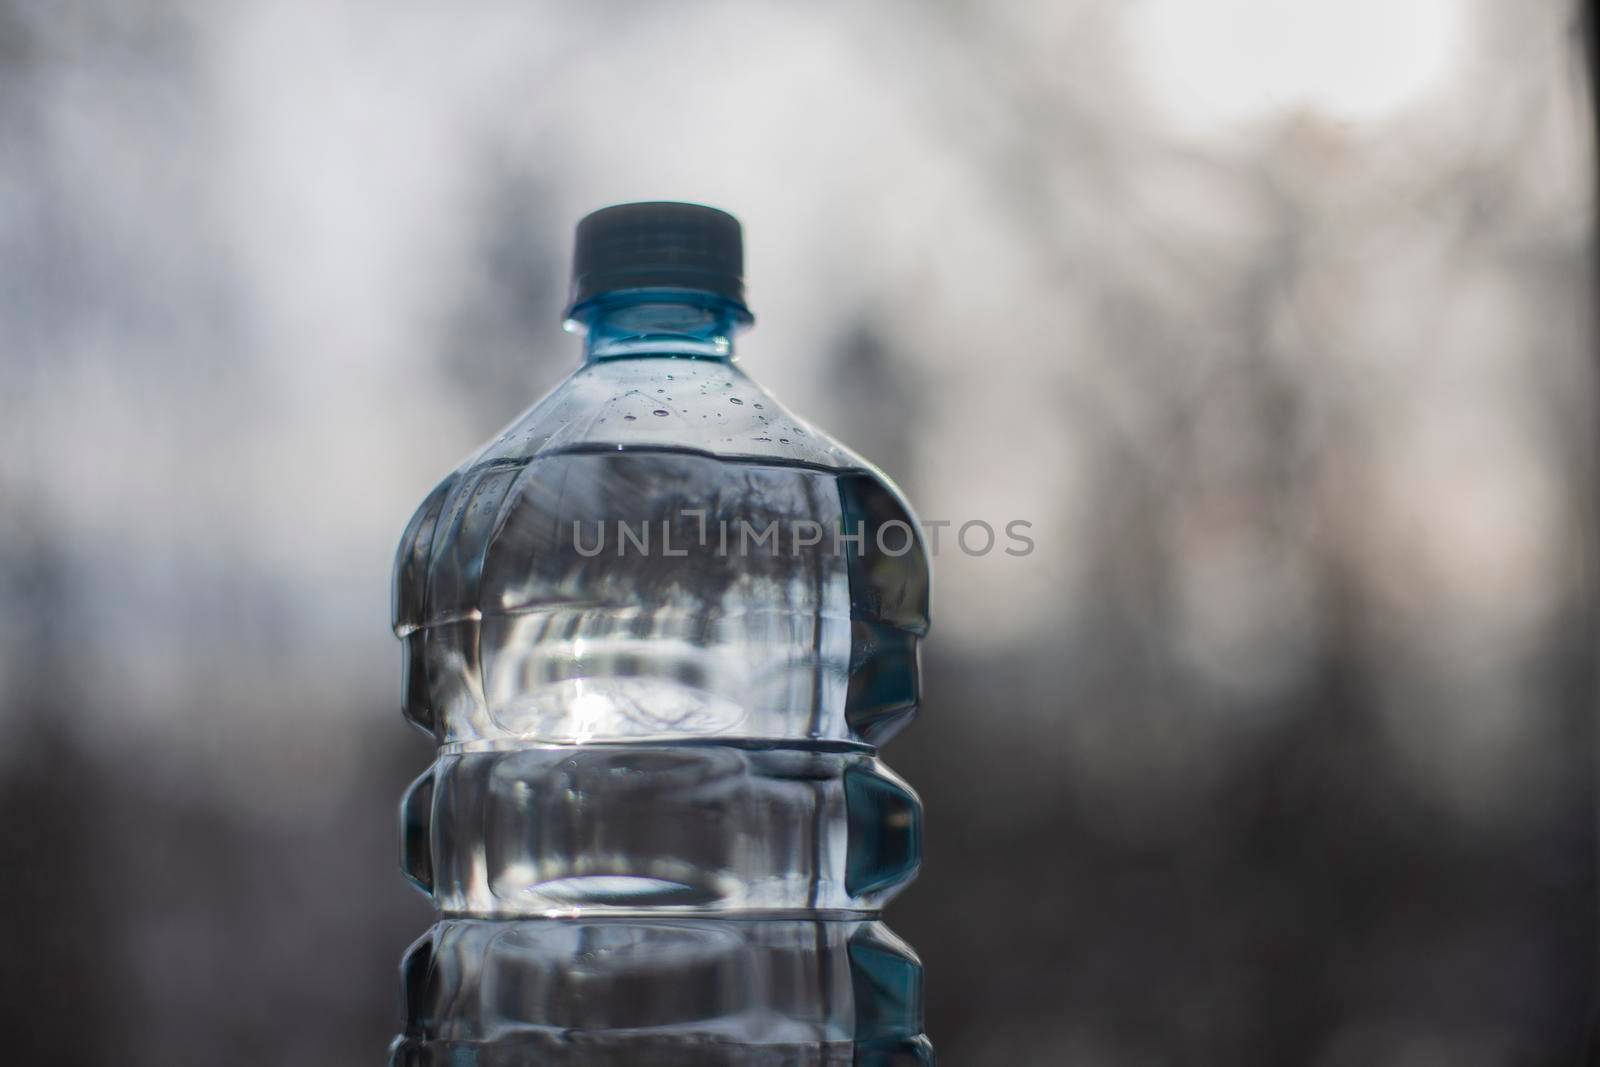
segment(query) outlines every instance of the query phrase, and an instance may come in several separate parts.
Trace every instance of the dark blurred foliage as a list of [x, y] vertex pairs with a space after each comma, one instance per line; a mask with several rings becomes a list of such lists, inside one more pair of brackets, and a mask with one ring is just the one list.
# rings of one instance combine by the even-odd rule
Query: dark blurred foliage
[[7, 818], [0, 1022], [9, 1061], [60, 1064], [377, 1063], [395, 1021], [396, 961], [431, 918], [395, 869], [395, 802], [429, 751], [398, 719], [398, 647], [387, 635], [387, 565], [404, 519], [437, 477], [568, 370], [576, 347], [556, 330], [571, 221], [607, 201], [675, 196], [725, 205], [746, 220], [757, 327], [742, 347], [749, 372], [886, 467], [930, 519], [1032, 520], [1040, 551], [1024, 559], [940, 554], [923, 718], [885, 752], [928, 804], [928, 865], [887, 916], [928, 965], [929, 1031], [947, 1064], [1465, 1066], [1571, 1063], [1580, 1051], [1595, 978], [1592, 132], [1578, 10], [1569, 4], [1159, 2], [595, 5], [56, 4], [0, 1], [0, 782]]

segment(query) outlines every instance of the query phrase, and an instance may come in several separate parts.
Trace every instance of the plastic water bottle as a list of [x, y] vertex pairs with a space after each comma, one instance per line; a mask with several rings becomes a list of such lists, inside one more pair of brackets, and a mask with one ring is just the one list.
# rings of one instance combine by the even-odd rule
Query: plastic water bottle
[[918, 704], [918, 645], [928, 626], [928, 565], [918, 527], [902, 497], [879, 471], [784, 408], [733, 363], [733, 334], [753, 321], [743, 299], [741, 227], [732, 216], [697, 204], [641, 203], [601, 209], [578, 224], [568, 326], [586, 334], [583, 365], [442, 482], [416, 511], [399, 546], [394, 575], [394, 626], [405, 647], [404, 714], [437, 740], [437, 759], [402, 802], [403, 870], [443, 914], [402, 963], [406, 1023], [391, 1052], [394, 1065], [931, 1064], [922, 1028], [921, 964], [876, 918], [883, 903], [915, 876], [921, 857], [921, 803], [878, 758], [877, 746], [912, 719]]

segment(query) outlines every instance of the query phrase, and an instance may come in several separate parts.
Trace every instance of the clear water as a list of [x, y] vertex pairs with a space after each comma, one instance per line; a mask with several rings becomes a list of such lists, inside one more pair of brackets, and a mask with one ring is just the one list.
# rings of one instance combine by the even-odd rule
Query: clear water
[[[877, 549], [881, 527], [910, 516], [877, 474], [861, 469], [830, 470], [791, 460], [720, 457], [683, 448], [602, 444], [542, 453], [531, 459], [491, 457], [448, 479], [418, 512], [400, 552], [396, 626], [408, 649], [406, 714], [447, 746], [508, 739], [571, 743], [707, 737], [880, 743], [909, 718], [917, 703], [916, 645], [926, 627], [927, 569], [919, 547], [896, 557]], [[901, 546], [897, 529], [881, 536], [891, 552]], [[864, 551], [833, 532], [860, 533]]]
[[871, 921], [742, 920], [723, 919], [442, 921], [412, 947], [402, 967], [408, 1028], [395, 1045], [394, 1062], [405, 1067], [476, 1065], [746, 1065], [898, 1067], [933, 1063], [931, 1050], [922, 1036], [922, 973], [914, 954], [880, 923]]
[[[914, 955], [871, 919], [915, 874], [921, 858], [921, 806], [913, 791], [878, 760], [876, 748], [916, 713], [918, 644], [927, 627], [928, 566], [908, 508], [880, 473], [799, 420], [723, 360], [636, 358], [591, 362], [439, 486], [409, 524], [395, 563], [395, 630], [406, 646], [404, 712], [438, 742], [438, 760], [409, 790], [402, 807], [404, 871], [445, 916], [408, 958], [408, 1032], [395, 1046], [395, 1063], [926, 1063], [918, 997], [885, 1037], [863, 1022], [890, 1009], [865, 977], [878, 946], [921, 979]], [[631, 1021], [639, 990], [660, 983], [647, 1002], [679, 1005], [650, 1027]], [[830, 984], [826, 998], [781, 976], [803, 973]], [[804, 1004], [756, 994], [774, 982]]]
[[405, 802], [406, 871], [448, 914], [481, 916], [649, 911], [871, 912], [914, 874], [920, 850], [920, 809], [910, 789], [867, 752], [769, 744], [633, 744], [541, 745], [443, 755]]

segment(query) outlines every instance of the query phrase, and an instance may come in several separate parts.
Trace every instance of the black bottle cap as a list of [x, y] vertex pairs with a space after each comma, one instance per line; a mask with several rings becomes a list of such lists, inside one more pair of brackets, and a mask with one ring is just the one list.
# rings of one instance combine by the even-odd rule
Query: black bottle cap
[[730, 300], [748, 317], [744, 304], [742, 234], [738, 220], [724, 211], [701, 205], [676, 202], [643, 202], [615, 205], [597, 210], [579, 221], [576, 232], [568, 316], [584, 304], [607, 293], [628, 289], [661, 288], [700, 291]]

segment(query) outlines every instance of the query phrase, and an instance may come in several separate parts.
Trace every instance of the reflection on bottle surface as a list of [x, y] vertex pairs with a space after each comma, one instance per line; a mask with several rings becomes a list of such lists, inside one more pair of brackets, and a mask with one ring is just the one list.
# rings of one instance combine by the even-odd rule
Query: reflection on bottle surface
[[403, 808], [405, 871], [444, 913], [511, 917], [581, 908], [584, 914], [807, 911], [872, 912], [914, 875], [920, 855], [921, 809], [913, 792], [868, 751], [710, 744], [612, 744], [579, 746], [546, 745], [442, 756], [408, 792]]
[[403, 965], [407, 1023], [393, 1050], [396, 1067], [441, 1067], [461, 1064], [642, 1065], [908, 1065], [934, 1062], [922, 1030], [920, 965], [911, 951], [879, 922], [868, 920], [609, 919], [444, 920], [410, 948]]
[[732, 326], [748, 321], [737, 283], [737, 223], [717, 211], [681, 205], [637, 205], [580, 232], [573, 316], [589, 331], [586, 363], [427, 496], [404, 533], [394, 568], [394, 629], [405, 644], [404, 714], [437, 742], [437, 758], [402, 801], [402, 869], [443, 915], [404, 959], [405, 1025], [391, 1052], [395, 1067], [497, 1065], [931, 1064], [922, 1028], [921, 964], [875, 917], [920, 867], [923, 811], [915, 793], [880, 760], [877, 747], [913, 719], [919, 702], [918, 645], [928, 626], [928, 562], [913, 515], [895, 488], [870, 465], [790, 413], [730, 362]]

